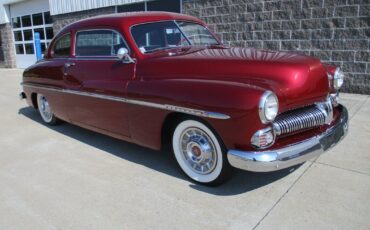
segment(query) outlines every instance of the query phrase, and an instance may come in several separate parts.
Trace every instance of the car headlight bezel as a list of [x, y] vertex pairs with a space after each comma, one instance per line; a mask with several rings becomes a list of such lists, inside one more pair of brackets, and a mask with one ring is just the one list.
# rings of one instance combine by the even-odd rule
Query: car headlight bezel
[[333, 77], [333, 86], [335, 90], [338, 90], [343, 86], [344, 82], [344, 76], [345, 76], [343, 71], [338, 67], [335, 71]]
[[262, 123], [265, 124], [272, 122], [276, 117], [278, 113], [279, 108], [279, 104], [277, 96], [272, 92], [270, 91], [266, 91], [262, 96], [259, 103], [259, 116]]

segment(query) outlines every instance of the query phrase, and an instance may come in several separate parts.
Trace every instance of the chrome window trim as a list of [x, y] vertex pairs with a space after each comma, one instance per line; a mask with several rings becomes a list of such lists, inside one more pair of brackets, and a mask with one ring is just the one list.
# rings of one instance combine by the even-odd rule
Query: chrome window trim
[[171, 111], [180, 112], [188, 114], [202, 117], [218, 119], [225, 120], [230, 118], [230, 116], [220, 113], [201, 110], [184, 107], [173, 105], [165, 104], [161, 104], [150, 102], [120, 97], [106, 95], [72, 90], [59, 88], [50, 86], [43, 86], [34, 84], [26, 83], [21, 83], [22, 86], [27, 87], [45, 90], [76, 95], [90, 97], [107, 100], [131, 104], [144, 106], [154, 108]]
[[99, 57], [97, 56], [89, 56], [91, 57], [83, 56], [79, 56], [70, 58], [72, 60], [80, 60], [85, 61], [90, 60], [107, 61], [119, 61], [122, 60], [118, 58], [113, 56], [110, 57], [106, 56]]

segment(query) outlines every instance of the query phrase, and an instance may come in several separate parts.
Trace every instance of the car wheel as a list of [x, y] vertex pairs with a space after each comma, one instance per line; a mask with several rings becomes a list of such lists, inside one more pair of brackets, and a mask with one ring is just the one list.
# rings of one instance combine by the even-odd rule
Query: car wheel
[[39, 112], [44, 122], [50, 125], [56, 125], [58, 124], [60, 120], [54, 115], [48, 101], [47, 100], [45, 96], [41, 94], [37, 94], [37, 103]]
[[180, 167], [188, 177], [197, 182], [209, 185], [217, 185], [222, 183], [227, 179], [230, 174], [231, 167], [227, 161], [225, 151], [216, 135], [204, 124], [198, 121], [192, 120], [184, 120], [178, 124], [174, 131], [172, 139], [173, 152]]

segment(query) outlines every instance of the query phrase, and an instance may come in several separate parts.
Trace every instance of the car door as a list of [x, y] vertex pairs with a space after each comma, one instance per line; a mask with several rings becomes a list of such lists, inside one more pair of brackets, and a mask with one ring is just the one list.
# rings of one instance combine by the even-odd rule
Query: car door
[[64, 74], [64, 67], [70, 56], [71, 52], [71, 41], [72, 41], [70, 32], [66, 32], [61, 34], [56, 37], [51, 45], [50, 53], [38, 64], [40, 66], [39, 71], [40, 76], [42, 76], [42, 80], [43, 81], [39, 82], [45, 85], [43, 86], [49, 90], [42, 90], [41, 93], [48, 98], [47, 99], [50, 104], [55, 115], [59, 118], [63, 120], [68, 120], [68, 109], [66, 109], [63, 90], [65, 89]]
[[73, 58], [70, 58], [65, 67], [65, 85], [69, 95], [66, 103], [68, 104], [69, 117], [72, 123], [76, 123], [96, 129], [123, 136], [129, 136], [129, 129], [127, 117], [127, 104], [125, 103], [126, 89], [128, 83], [134, 76], [135, 63], [126, 63], [117, 57], [117, 52], [119, 48], [128, 48], [127, 44], [120, 33], [114, 30], [106, 29], [91, 29], [85, 30], [77, 31], [75, 35], [75, 53]]

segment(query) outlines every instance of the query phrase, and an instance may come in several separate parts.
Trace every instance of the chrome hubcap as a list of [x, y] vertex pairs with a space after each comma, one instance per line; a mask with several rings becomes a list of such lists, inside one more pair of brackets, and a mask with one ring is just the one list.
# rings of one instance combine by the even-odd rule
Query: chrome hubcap
[[183, 154], [183, 157], [188, 166], [195, 172], [201, 174], [207, 174], [211, 173], [214, 169], [216, 165], [217, 161], [217, 155], [215, 146], [211, 139], [205, 132], [200, 129], [196, 128], [189, 128], [184, 130], [180, 138], [180, 149]]
[[40, 102], [41, 102], [40, 105], [40, 109], [42, 110], [40, 110], [42, 114], [46, 120], [51, 120], [52, 116], [51, 108], [50, 107], [48, 102], [44, 96], [42, 96]]

